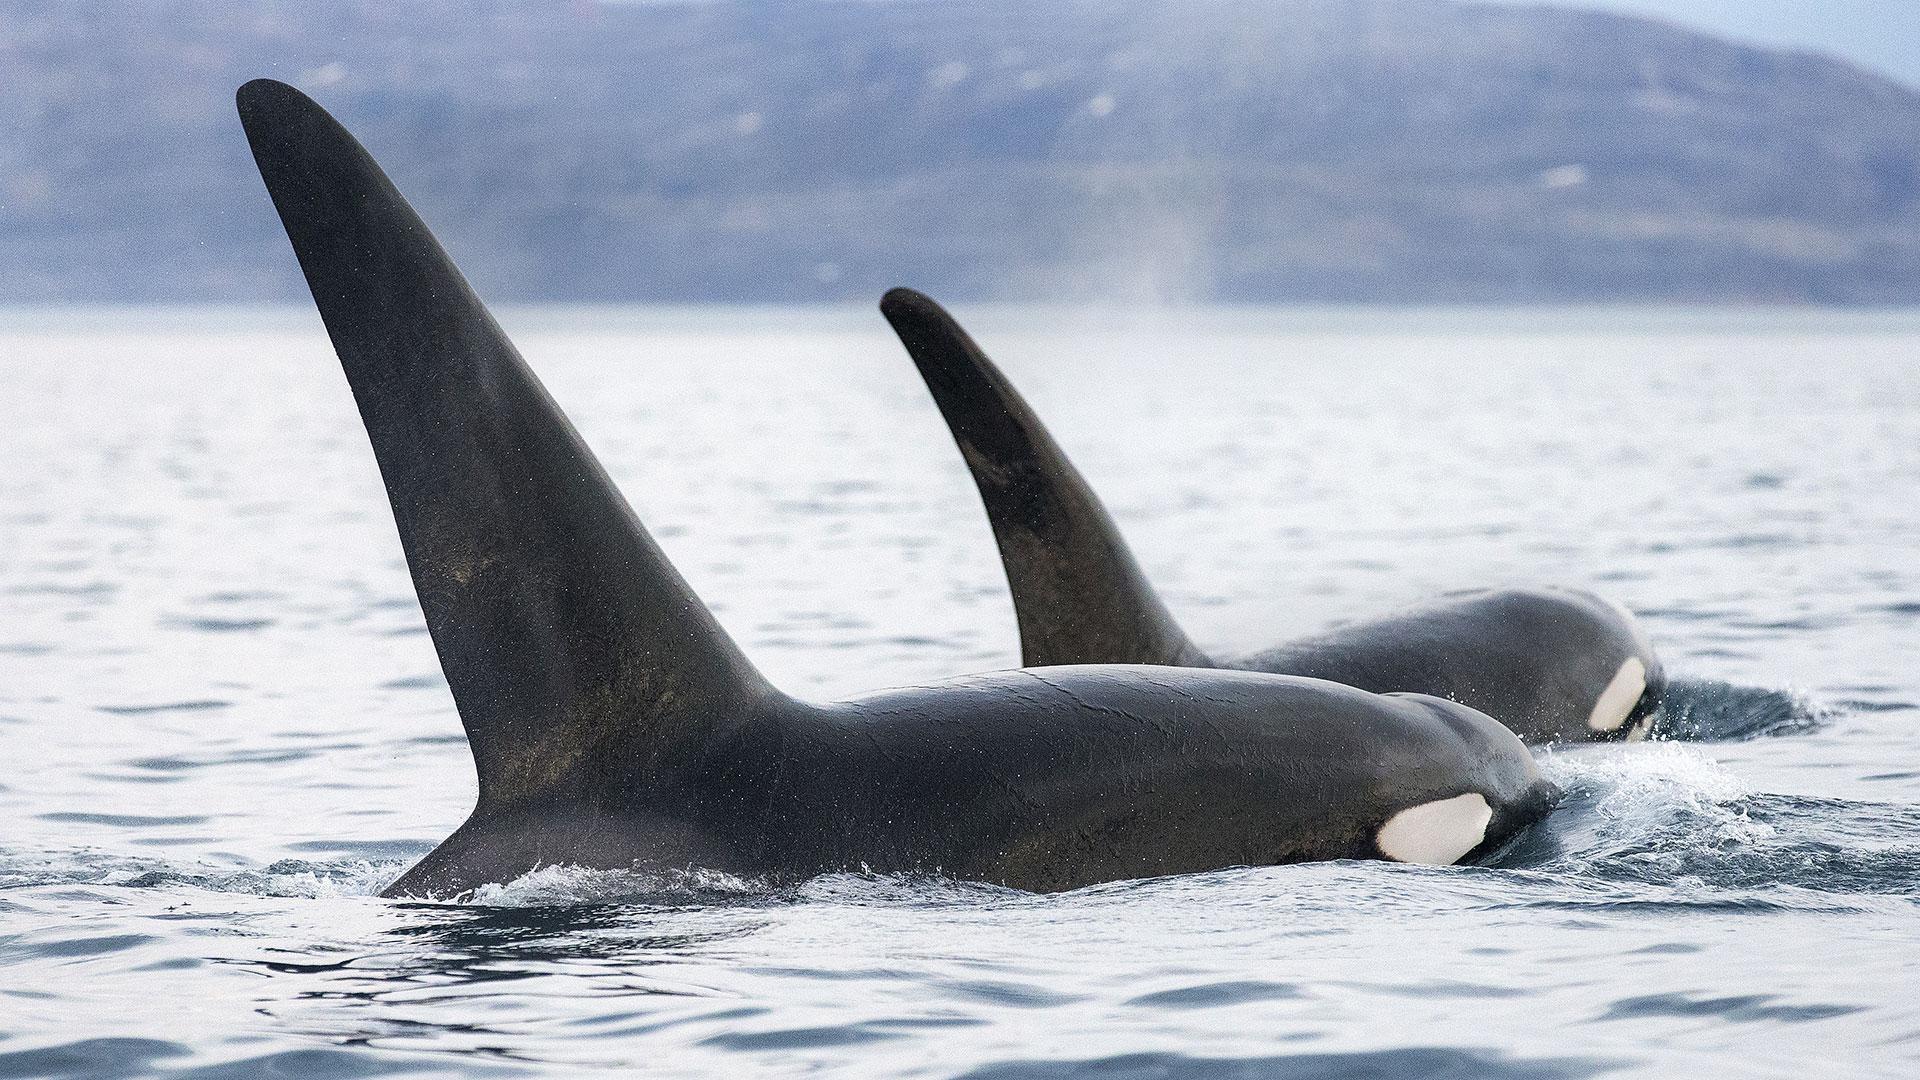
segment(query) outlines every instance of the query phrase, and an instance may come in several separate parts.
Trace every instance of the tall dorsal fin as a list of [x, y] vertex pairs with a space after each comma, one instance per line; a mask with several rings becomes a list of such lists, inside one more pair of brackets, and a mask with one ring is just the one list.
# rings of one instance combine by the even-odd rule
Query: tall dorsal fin
[[1206, 658], [1181, 630], [1142, 573], [1111, 517], [1020, 395], [955, 320], [933, 300], [911, 289], [895, 288], [885, 295], [880, 308], [905, 345], [949, 426], [985, 504], [1009, 580], [1021, 637], [1023, 663], [1030, 666], [1094, 663], [1205, 665]]
[[483, 807], [550, 797], [591, 798], [600, 787], [664, 764], [733, 714], [772, 692], [655, 545], [605, 472], [414, 211], [357, 141], [316, 103], [285, 84], [259, 79], [240, 88], [236, 100], [247, 137], [347, 376], [375, 452], [426, 621], [473, 748]]

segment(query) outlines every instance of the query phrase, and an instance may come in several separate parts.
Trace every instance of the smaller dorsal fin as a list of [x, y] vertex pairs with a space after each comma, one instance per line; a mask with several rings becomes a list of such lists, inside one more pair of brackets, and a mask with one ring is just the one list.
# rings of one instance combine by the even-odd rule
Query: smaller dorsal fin
[[549, 798], [592, 799], [601, 786], [647, 777], [729, 718], [773, 693], [652, 541], [607, 475], [419, 218], [363, 148], [317, 104], [285, 84], [260, 79], [242, 86], [236, 98], [248, 139], [348, 378], [379, 464], [419, 599], [476, 759], [482, 807]]
[[1142, 573], [1111, 517], [1020, 395], [952, 317], [933, 300], [911, 289], [895, 288], [885, 295], [880, 307], [917, 365], [970, 469], [987, 510], [1009, 581], [1021, 636], [1023, 664], [1031, 666], [1096, 663], [1206, 665], [1206, 658], [1181, 630]]

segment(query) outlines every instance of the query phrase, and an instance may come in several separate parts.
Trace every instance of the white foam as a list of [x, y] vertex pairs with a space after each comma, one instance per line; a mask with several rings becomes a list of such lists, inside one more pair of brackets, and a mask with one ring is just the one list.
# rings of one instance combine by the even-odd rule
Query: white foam
[[721, 871], [698, 869], [674, 870], [601, 870], [572, 865], [551, 865], [537, 868], [507, 883], [482, 885], [459, 899], [476, 906], [505, 907], [562, 906], [587, 903], [614, 903], [643, 899], [688, 898], [711, 893], [744, 894], [759, 891], [765, 887]]
[[195, 875], [182, 875], [201, 887], [219, 892], [283, 898], [318, 899], [378, 895], [401, 875], [409, 863], [397, 860], [354, 860], [337, 863], [312, 863], [295, 860], [284, 860], [262, 869], [242, 871], [216, 878], [200, 878]]
[[1451, 865], [1481, 844], [1493, 812], [1484, 796], [1478, 793], [1468, 793], [1455, 797], [1421, 804], [1398, 812], [1383, 825], [1376, 836], [1376, 843], [1383, 854], [1396, 861], [1432, 865]]
[[1681, 823], [1701, 845], [1749, 843], [1773, 835], [1773, 826], [1749, 818], [1741, 802], [1752, 792], [1730, 771], [1697, 746], [1654, 741], [1637, 745], [1584, 748], [1578, 752], [1541, 754], [1538, 758], [1543, 774], [1567, 790], [1590, 799], [1596, 843], [1638, 842]]
[[1630, 656], [1623, 662], [1612, 679], [1600, 694], [1591, 711], [1588, 722], [1590, 729], [1597, 732], [1613, 732], [1625, 722], [1646, 690], [1646, 666], [1638, 656]]

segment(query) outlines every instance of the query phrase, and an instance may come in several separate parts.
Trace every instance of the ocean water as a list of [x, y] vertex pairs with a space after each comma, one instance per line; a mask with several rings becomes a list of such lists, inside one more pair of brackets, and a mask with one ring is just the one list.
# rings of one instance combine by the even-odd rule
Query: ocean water
[[[470, 761], [406, 575], [373, 462], [318, 320], [309, 311], [11, 312], [0, 315], [0, 1076], [773, 1075], [1236, 1077], [1915, 1076], [1920, 1056], [1920, 315], [1799, 312], [963, 312], [1113, 508], [1171, 605], [1206, 647], [1251, 648], [1468, 585], [1560, 581], [1605, 591], [1639, 612], [1678, 680], [1661, 741], [1541, 752], [1567, 802], [1494, 865], [1438, 869], [1355, 863], [1240, 869], [1037, 896], [960, 881], [841, 875], [778, 890], [716, 874], [642, 875], [550, 867], [456, 903], [389, 903], [374, 894], [462, 819], [474, 796]], [[1015, 663], [1013, 620], [988, 528], [957, 455], [909, 365], [873, 311], [549, 310], [508, 311], [503, 320], [690, 581], [777, 684], [821, 698]]]

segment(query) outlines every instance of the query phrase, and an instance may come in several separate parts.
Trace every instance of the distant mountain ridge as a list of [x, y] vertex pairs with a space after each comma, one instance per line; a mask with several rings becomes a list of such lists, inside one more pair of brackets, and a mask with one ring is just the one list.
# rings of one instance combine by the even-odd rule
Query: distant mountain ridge
[[229, 3], [195, 0], [56, 6], [0, 0], [0, 303], [295, 299], [303, 291], [231, 112], [231, 91], [246, 78], [269, 73], [312, 92], [368, 143], [488, 297], [501, 300], [869, 300], [899, 282], [957, 299], [1462, 302], [1659, 301], [1911, 303], [1920, 298], [1920, 93], [1828, 58], [1735, 45], [1659, 22], [1577, 11], [1418, 0], [1218, 0], [1019, 3], [1008, 0], [858, 0], [580, 3]]

